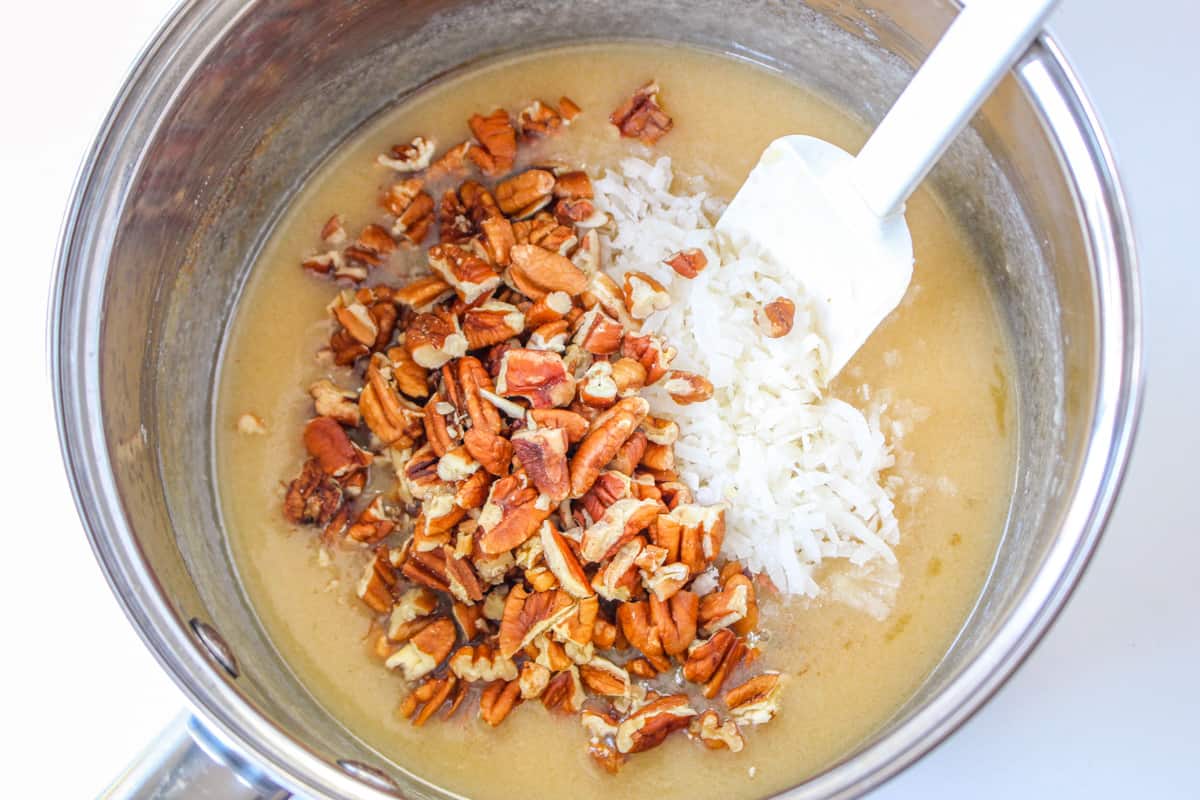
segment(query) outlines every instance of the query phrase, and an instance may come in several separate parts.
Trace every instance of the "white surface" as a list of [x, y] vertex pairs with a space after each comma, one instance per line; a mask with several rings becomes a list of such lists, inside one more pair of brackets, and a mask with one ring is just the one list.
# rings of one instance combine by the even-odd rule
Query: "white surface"
[[[1196, 797], [1197, 720], [1200, 716], [1200, 530], [1194, 513], [1200, 444], [1196, 416], [1200, 266], [1197, 262], [1195, 189], [1200, 179], [1194, 148], [1200, 137], [1195, 5], [1183, 0], [1131, 4], [1114, 0], [1069, 0], [1052, 22], [1100, 108], [1117, 151], [1137, 221], [1143, 269], [1149, 385], [1139, 441], [1122, 499], [1094, 563], [1060, 622], [1007, 687], [971, 722], [921, 763], [873, 795], [882, 800], [936, 797]], [[134, 635], [102, 580], [77, 521], [57, 455], [43, 349], [45, 302], [56, 235], [73, 174], [128, 65], [170, 4], [167, 0], [111, 0], [95, 3], [44, 1], [5, 5], [6, 46], [0, 50], [0, 94], [7, 117], [0, 132], [0, 216], [9, 232], [5, 267], [14, 297], [2, 323], [12, 370], [3, 400], [4, 422], [5, 579], [0, 586], [5, 655], [0, 663], [0, 708], [6, 797], [93, 796], [179, 708], [179, 697]]]

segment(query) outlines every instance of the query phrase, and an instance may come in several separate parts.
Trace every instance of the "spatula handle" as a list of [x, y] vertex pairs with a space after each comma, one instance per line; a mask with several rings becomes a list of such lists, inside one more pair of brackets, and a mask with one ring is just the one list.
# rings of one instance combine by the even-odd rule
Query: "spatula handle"
[[1042, 24], [1059, 0], [969, 0], [853, 162], [853, 179], [865, 202], [882, 218], [899, 209], [957, 134], [1041, 30]]

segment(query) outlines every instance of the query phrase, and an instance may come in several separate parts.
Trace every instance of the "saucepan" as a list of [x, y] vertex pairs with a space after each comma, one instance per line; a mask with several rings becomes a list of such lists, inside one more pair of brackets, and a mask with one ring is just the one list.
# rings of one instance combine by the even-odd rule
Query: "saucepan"
[[[947, 0], [481, 0], [190, 0], [177, 9], [146, 49], [123, 87], [82, 169], [62, 235], [51, 325], [52, 366], [63, 452], [82, 520], [110, 585], [144, 640], [187, 697], [192, 717], [171, 731], [113, 787], [112, 796], [434, 798], [449, 795], [387, 764], [315, 703], [273, 648], [238, 583], [221, 522], [214, 476], [213, 415], [222, 339], [256, 251], [289, 196], [333, 148], [370, 118], [433, 79], [497, 54], [584, 40], [633, 39], [688, 43], [752, 60], [802, 81], [874, 126], [957, 11]], [[1141, 391], [1138, 281], [1129, 220], [1109, 149], [1083, 92], [1053, 39], [1044, 35], [1030, 49], [929, 178], [976, 240], [1017, 352], [1018, 476], [1002, 546], [978, 604], [950, 650], [904, 708], [851, 754], [787, 793], [793, 798], [848, 797], [881, 783], [937, 744], [993, 694], [1046, 632], [1088, 562], [1114, 500], [1131, 444]]]

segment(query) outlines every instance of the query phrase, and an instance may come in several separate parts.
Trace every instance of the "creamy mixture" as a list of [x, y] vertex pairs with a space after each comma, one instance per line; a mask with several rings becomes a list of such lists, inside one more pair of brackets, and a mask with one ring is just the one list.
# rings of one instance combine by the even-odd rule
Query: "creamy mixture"
[[[381, 119], [346, 146], [311, 180], [266, 246], [240, 305], [226, 356], [218, 412], [218, 469], [231, 545], [245, 588], [274, 643], [319, 701], [361, 739], [399, 767], [435, 784], [472, 797], [658, 795], [665, 797], [765, 795], [797, 783], [848, 753], [888, 719], [937, 663], [966, 618], [991, 564], [1011, 492], [1013, 407], [1007, 350], [980, 266], [965, 237], [926, 189], [907, 205], [916, 258], [913, 283], [902, 306], [854, 358], [835, 386], [838, 395], [860, 407], [888, 401], [887, 433], [898, 457], [894, 472], [905, 481], [896, 501], [902, 537], [896, 549], [903, 577], [894, 607], [882, 622], [833, 600], [761, 600], [765, 666], [791, 675], [777, 719], [748, 731], [743, 752], [710, 751], [680, 735], [630, 760], [615, 777], [595, 767], [583, 746], [587, 738], [576, 718], [553, 716], [534, 701], [522, 705], [494, 730], [478, 720], [474, 711], [414, 727], [396, 712], [408, 689], [372, 652], [371, 613], [354, 593], [367, 553], [344, 549], [324, 553], [313, 530], [294, 527], [280, 513], [284, 488], [306, 458], [299, 434], [313, 413], [307, 386], [334, 373], [313, 355], [329, 341], [326, 305], [334, 289], [297, 266], [318, 244], [318, 233], [332, 213], [341, 213], [351, 234], [377, 217], [378, 196], [397, 176], [376, 163], [376, 156], [416, 136], [428, 136], [444, 148], [469, 137], [465, 122], [474, 112], [524, 108], [531, 99], [568, 96], [584, 110], [567, 132], [546, 142], [544, 155], [596, 172], [628, 155], [671, 155], [677, 175], [704, 175], [713, 194], [731, 197], [767, 142], [785, 133], [808, 133], [854, 151], [865, 135], [857, 123], [777, 75], [730, 59], [683, 49], [612, 44], [542, 53], [472, 71], [424, 91]], [[651, 77], [656, 79], [675, 127], [651, 148], [618, 136], [607, 115]], [[262, 421], [265, 433], [238, 431], [238, 420], [248, 412]]]

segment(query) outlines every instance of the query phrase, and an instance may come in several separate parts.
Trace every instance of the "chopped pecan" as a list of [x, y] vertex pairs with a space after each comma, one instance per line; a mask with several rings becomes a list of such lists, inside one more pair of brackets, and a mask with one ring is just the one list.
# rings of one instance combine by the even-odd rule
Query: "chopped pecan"
[[508, 266], [511, 262], [510, 251], [516, 243], [512, 222], [502, 216], [485, 218], [480, 224], [484, 245], [492, 261], [501, 266]]
[[[579, 199], [562, 199], [555, 204], [554, 211], [555, 219], [564, 226], [578, 225], [599, 227], [600, 220], [595, 220], [597, 213], [594, 205], [591, 200], [581, 198]], [[601, 214], [600, 215], [606, 221], [607, 217]]]
[[631, 660], [624, 665], [630, 675], [640, 677], [647, 680], [655, 678], [659, 673], [657, 669], [644, 657]]
[[505, 601], [504, 610], [500, 625], [499, 640], [500, 653], [506, 658], [510, 658], [544, 632], [573, 614], [575, 608], [570, 596], [560, 590], [529, 593], [518, 583], [509, 593]]
[[387, 255], [393, 252], [396, 248], [396, 242], [384, 227], [376, 224], [369, 224], [362, 230], [354, 243], [344, 251], [348, 259], [374, 267], [382, 265]]
[[496, 387], [498, 394], [507, 397], [521, 397], [526, 399], [536, 408], [547, 408], [565, 406], [573, 399], [575, 392], [575, 380], [567, 371], [562, 358], [557, 353], [521, 348], [506, 350], [502, 357]]
[[680, 590], [690, 580], [690, 573], [687, 565], [679, 562], [667, 563], [643, 575], [644, 586], [659, 600], [667, 600]]
[[731, 720], [721, 723], [720, 718], [716, 711], [708, 709], [698, 717], [692, 719], [689, 725], [689, 733], [701, 741], [708, 749], [728, 749], [732, 752], [740, 752], [744, 747], [745, 742], [735, 721]]
[[699, 598], [694, 593], [681, 590], [672, 595], [669, 600], [664, 601], [653, 595], [649, 599], [652, 621], [658, 632], [664, 651], [669, 655], [674, 656], [685, 652], [696, 637], [699, 603]]
[[509, 441], [498, 435], [479, 428], [473, 428], [466, 432], [464, 439], [465, 445], [472, 457], [482, 465], [486, 471], [495, 476], [503, 476], [507, 472], [513, 456], [513, 446]]
[[562, 429], [565, 433], [569, 444], [574, 444], [582, 440], [588, 431], [589, 423], [586, 418], [574, 412], [564, 409], [552, 408], [536, 409], [529, 410], [529, 415], [539, 427], [557, 428]]
[[667, 309], [670, 304], [671, 298], [665, 287], [652, 277], [642, 272], [630, 271], [623, 278], [623, 294], [625, 305], [631, 316], [637, 319], [644, 319], [656, 311]]
[[631, 645], [641, 652], [654, 667], [661, 672], [670, 668], [670, 661], [666, 658], [657, 629], [652, 623], [650, 605], [645, 601], [625, 603], [619, 606], [616, 612], [620, 630]]
[[647, 372], [640, 362], [631, 358], [623, 357], [612, 363], [612, 379], [620, 396], [628, 396], [635, 393], [646, 385]]
[[579, 674], [578, 668], [573, 664], [565, 670], [554, 676], [549, 682], [542, 693], [541, 698], [543, 705], [549, 710], [555, 711], [566, 714], [575, 714], [581, 710], [586, 697]]
[[771, 720], [779, 710], [783, 682], [778, 672], [765, 672], [726, 692], [724, 699], [734, 721], [743, 724], [762, 724]]
[[390, 517], [384, 507], [382, 495], [377, 495], [367, 506], [352, 525], [346, 531], [347, 537], [365, 544], [373, 544], [387, 537], [395, 527], [395, 523]]
[[[381, 199], [381, 205], [396, 218], [390, 236], [402, 237], [413, 244], [419, 244], [423, 241], [434, 221], [435, 204], [431, 195], [423, 189], [423, 182], [419, 179], [409, 179], [392, 185]], [[347, 255], [352, 255], [348, 249]]]
[[374, 354], [366, 372], [366, 381], [359, 398], [358, 409], [368, 427], [386, 446], [402, 448], [411, 447], [423, 430], [423, 413], [419, 407], [401, 395], [392, 379], [394, 375], [391, 360], [380, 354]]
[[588, 741], [588, 754], [597, 764], [609, 774], [614, 775], [618, 773], [625, 760], [625, 756], [617, 751], [614, 745], [605, 740], [593, 737]]
[[565, 319], [560, 319], [542, 324], [533, 330], [526, 343], [526, 348], [534, 350], [543, 350], [561, 353], [565, 351], [568, 337], [569, 325]]
[[331, 417], [341, 424], [351, 427], [356, 427], [361, 420], [355, 393], [341, 389], [328, 379], [323, 379], [309, 386], [309, 393], [313, 397], [315, 409], [318, 415]]
[[600, 248], [599, 241], [599, 236], [596, 230], [592, 229], [587, 231], [580, 240], [575, 252], [570, 255], [571, 263], [587, 276], [594, 276], [598, 274]]
[[558, 290], [573, 297], [580, 294], [588, 286], [588, 278], [571, 260], [553, 251], [534, 244], [517, 244], [510, 249], [511, 264], [508, 270], [508, 275], [514, 286], [525, 295], [536, 300]]
[[678, 560], [686, 564], [693, 576], [703, 571], [716, 557], [724, 540], [725, 522], [725, 506], [721, 504], [704, 507], [693, 504], [678, 504], [670, 513], [660, 516], [656, 523], [657, 532], [669, 541], [678, 541]]
[[375, 344], [379, 336], [380, 328], [367, 306], [356, 298], [352, 298], [348, 301], [340, 296], [332, 309], [333, 315], [341, 327], [356, 341], [370, 349]]
[[465, 692], [465, 686], [459, 683], [455, 676], [449, 675], [439, 678], [430, 676], [408, 694], [400, 706], [400, 712], [403, 717], [411, 719], [413, 725], [418, 727], [422, 725], [440, 708], [449, 700], [451, 704], [445, 716], [449, 717], [457, 707]]
[[521, 333], [525, 326], [525, 316], [516, 306], [496, 300], [489, 300], [464, 312], [462, 322], [462, 329], [470, 350], [486, 347], [505, 341]]
[[638, 536], [629, 541], [620, 544], [610, 558], [593, 576], [592, 585], [598, 595], [607, 600], [625, 602], [634, 599], [634, 594], [639, 591], [637, 562], [644, 544], [643, 540]]
[[652, 385], [667, 374], [668, 368], [676, 353], [675, 349], [666, 345], [660, 338], [652, 334], [638, 335], [629, 332], [623, 337], [621, 352], [623, 356], [631, 358], [641, 364], [646, 371], [646, 385]]
[[551, 502], [556, 505], [566, 499], [570, 491], [567, 461], [567, 436], [564, 430], [556, 428], [539, 428], [519, 431], [511, 439], [514, 455], [539, 491], [550, 498]]
[[532, 661], [527, 661], [521, 667], [518, 679], [522, 700], [534, 699], [540, 697], [547, 687], [551, 677], [551, 672], [547, 667]]
[[633, 432], [623, 445], [618, 450], [612, 461], [608, 465], [609, 469], [631, 476], [641, 462], [648, 445], [645, 435], [638, 430]]
[[646, 436], [647, 440], [651, 443], [661, 445], [672, 445], [678, 440], [679, 432], [678, 424], [672, 420], [664, 417], [647, 416], [641, 424], [640, 429]]
[[648, 402], [642, 397], [628, 397], [621, 400], [594, 420], [590, 431], [580, 444], [570, 463], [571, 496], [577, 498], [583, 496], [595, 481], [604, 465], [609, 462], [645, 417], [649, 407]]
[[342, 427], [334, 418], [319, 415], [308, 422], [304, 431], [303, 440], [308, 453], [315, 458], [326, 473], [337, 478], [365, 467], [371, 463], [371, 456], [359, 448], [351, 441]]
[[558, 108], [559, 113], [565, 124], [569, 124], [583, 111], [580, 107], [568, 97], [562, 96], [559, 101]]
[[592, 634], [592, 642], [594, 646], [600, 649], [607, 649], [613, 647], [616, 642], [618, 631], [617, 626], [605, 619], [598, 619], [594, 622]]
[[532, 104], [521, 111], [518, 117], [518, 124], [523, 138], [528, 139], [541, 138], [553, 134], [562, 127], [563, 123], [562, 117], [557, 110], [544, 104], [539, 100], [534, 100]]
[[672, 471], [675, 466], [674, 451], [671, 445], [654, 444], [648, 443], [642, 456], [640, 464], [648, 469], [658, 473]]
[[390, 656], [385, 663], [388, 668], [393, 669], [399, 668], [407, 681], [413, 681], [425, 676], [434, 670], [450, 653], [458, 637], [453, 621], [440, 617], [432, 622], [409, 640], [405, 645]]
[[673, 128], [673, 120], [663, 110], [658, 99], [659, 85], [652, 80], [635, 91], [633, 95], [610, 115], [610, 122], [619, 129], [622, 136], [628, 138], [636, 138], [651, 146]]
[[423, 587], [414, 587], [405, 591], [396, 602], [389, 618], [387, 637], [391, 642], [404, 642], [431, 621], [427, 619], [437, 608], [437, 595]]
[[525, 473], [517, 472], [499, 479], [491, 487], [488, 499], [478, 519], [480, 532], [479, 546], [485, 554], [497, 554], [518, 546], [531, 537], [550, 514], [552, 504], [539, 502], [539, 492], [529, 484]]
[[437, 311], [418, 314], [409, 325], [405, 333], [405, 346], [417, 364], [428, 369], [438, 368], [452, 359], [463, 355], [467, 352], [468, 343], [459, 326], [458, 318], [447, 312], [438, 309]]
[[483, 589], [468, 559], [456, 557], [453, 547], [445, 545], [442, 550], [445, 557], [445, 570], [451, 595], [459, 602], [468, 605], [481, 601], [483, 597]]
[[295, 524], [316, 524], [324, 526], [330, 523], [343, 506], [344, 500], [342, 487], [320, 467], [319, 459], [311, 458], [304, 464], [301, 474], [289, 484], [284, 502], [283, 510], [285, 518]]
[[628, 694], [630, 690], [630, 680], [629, 673], [623, 668], [603, 658], [596, 656], [589, 663], [578, 666], [582, 683], [595, 694], [613, 697], [622, 697]]
[[562, 173], [558, 175], [553, 189], [554, 196], [561, 199], [591, 199], [594, 195], [592, 183], [590, 178], [585, 171], [577, 170]]
[[517, 679], [518, 671], [515, 663], [510, 659], [502, 656], [486, 643], [474, 646], [468, 645], [458, 649], [450, 659], [449, 668], [454, 675], [467, 682], [482, 681], [494, 681], [498, 680], [509, 681]]
[[664, 262], [673, 269], [676, 273], [685, 278], [690, 279], [695, 279], [707, 265], [707, 259], [704, 253], [698, 249], [690, 249], [677, 252], [668, 257]]
[[572, 301], [570, 295], [562, 291], [553, 291], [536, 300], [525, 314], [527, 324], [532, 328], [536, 328], [542, 325], [560, 320], [572, 309]]
[[579, 500], [579, 504], [588, 517], [580, 519], [580, 524], [585, 528], [602, 518], [609, 507], [619, 500], [634, 497], [632, 483], [628, 476], [613, 470], [606, 470], [599, 475], [591, 488]]
[[414, 547], [409, 549], [401, 566], [401, 573], [412, 582], [439, 592], [449, 593], [449, 585], [446, 573], [445, 556], [441, 549], [422, 551]]
[[615, 404], [618, 394], [617, 384], [613, 378], [613, 366], [607, 361], [596, 361], [586, 371], [578, 386], [578, 395], [581, 402], [593, 408], [606, 409]]
[[507, 112], [502, 109], [498, 109], [486, 116], [475, 114], [469, 119], [469, 127], [481, 146], [468, 149], [465, 155], [475, 163], [485, 175], [494, 176], [503, 174], [511, 170], [514, 163], [517, 149], [516, 133]]
[[454, 244], [444, 243], [435, 245], [429, 250], [428, 257], [430, 268], [454, 288], [459, 298], [466, 303], [473, 303], [485, 294], [494, 291], [500, 284], [500, 277], [485, 260]]
[[[593, 594], [587, 576], [575, 554], [561, 533], [560, 534], [549, 521], [542, 523], [540, 534], [544, 557], [547, 566], [567, 593], [576, 598], [586, 598]], [[590, 641], [590, 631], [587, 639]]]
[[394, 292], [394, 297], [397, 302], [403, 303], [418, 311], [423, 311], [429, 308], [439, 300], [443, 299], [453, 291], [452, 287], [440, 278], [435, 276], [428, 276], [412, 281]]
[[424, 499], [437, 491], [445, 489], [445, 484], [436, 473], [440, 458], [430, 444], [426, 444], [414, 451], [404, 464], [398, 476], [402, 487], [409, 496], [416, 499]]
[[710, 381], [703, 377], [693, 373], [677, 370], [672, 370], [667, 373], [664, 388], [674, 401], [680, 405], [688, 405], [693, 403], [705, 401], [712, 397], [714, 389]]
[[427, 180], [434, 181], [452, 175], [462, 175], [465, 171], [465, 160], [468, 153], [475, 146], [470, 142], [463, 142], [451, 148], [430, 165], [426, 174]]
[[659, 745], [672, 732], [687, 727], [691, 718], [698, 713], [688, 705], [688, 698], [684, 695], [670, 695], [656, 700], [639, 709], [620, 723], [616, 736], [617, 749], [622, 753], [633, 753], [645, 751]]
[[480, 696], [480, 718], [489, 725], [493, 727], [498, 726], [521, 701], [521, 689], [518, 680], [496, 680], [486, 686]]
[[780, 338], [790, 332], [794, 324], [795, 304], [789, 299], [785, 297], [779, 297], [763, 306], [763, 312], [764, 318], [761, 323], [766, 333], [769, 338]]
[[751, 624], [741, 626], [743, 631], [750, 632], [757, 619], [757, 607], [755, 594], [752, 582], [745, 575], [738, 574], [728, 578], [721, 591], [707, 595], [701, 600], [699, 618], [705, 630], [711, 632], [748, 620], [752, 620]]
[[691, 682], [701, 684], [710, 680], [733, 647], [737, 639], [736, 635], [728, 628], [722, 628], [712, 635], [708, 640], [696, 642], [690, 650], [683, 667], [684, 677]]
[[573, 341], [589, 353], [602, 356], [610, 355], [620, 350], [625, 330], [621, 324], [607, 315], [600, 307], [596, 306], [585, 313], [580, 320]]
[[401, 393], [409, 397], [418, 398], [427, 397], [429, 393], [428, 380], [428, 371], [423, 367], [415, 362], [405, 347], [397, 346], [388, 349], [386, 354], [391, 366], [392, 377]]
[[606, 508], [602, 517], [586, 529], [581, 537], [580, 554], [585, 562], [597, 562], [609, 557], [623, 544], [654, 522], [659, 509], [655, 501], [627, 498], [616, 501]]
[[378, 163], [399, 172], [416, 172], [425, 169], [429, 166], [435, 151], [435, 146], [434, 142], [418, 135], [410, 143], [401, 145], [394, 145], [388, 154], [382, 154], [376, 158]]
[[333, 246], [338, 246], [342, 244], [346, 241], [347, 237], [342, 217], [338, 214], [334, 214], [326, 222], [321, 229], [320, 236], [323, 242]]
[[356, 589], [356, 594], [369, 607], [378, 613], [387, 613], [392, 607], [393, 601], [392, 590], [396, 583], [396, 575], [388, 559], [386, 550], [380, 549], [375, 552], [366, 567]]
[[[531, 218], [514, 223], [513, 230], [516, 245], [535, 245], [545, 250], [565, 257], [574, 249], [578, 241], [573, 224], [568, 221], [561, 224], [556, 216], [545, 211], [540, 211]], [[516, 285], [521, 276], [514, 279], [510, 276], [510, 280]]]
[[554, 176], [549, 171], [538, 169], [531, 169], [498, 183], [496, 190], [496, 200], [500, 208], [505, 214], [519, 219], [531, 216], [550, 202], [555, 182]]

